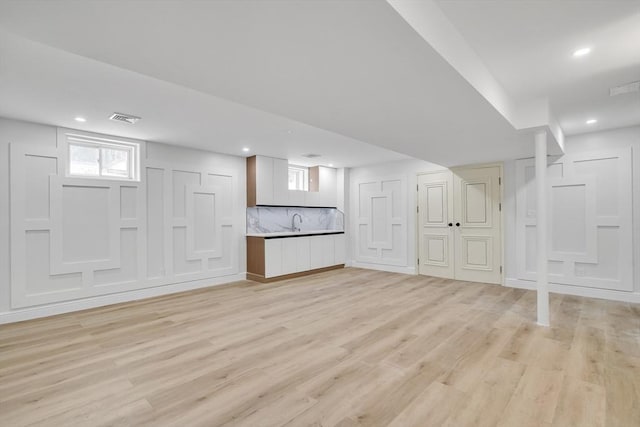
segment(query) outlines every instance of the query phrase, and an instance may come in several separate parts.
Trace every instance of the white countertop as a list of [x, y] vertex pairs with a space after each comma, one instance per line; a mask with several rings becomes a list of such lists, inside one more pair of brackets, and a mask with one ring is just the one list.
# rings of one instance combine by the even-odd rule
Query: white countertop
[[318, 235], [332, 233], [344, 233], [344, 230], [304, 230], [300, 231], [292, 232], [287, 231], [283, 232], [259, 233], [247, 233], [246, 236], [249, 237], [261, 237], [265, 238], [280, 237], [301, 236]]

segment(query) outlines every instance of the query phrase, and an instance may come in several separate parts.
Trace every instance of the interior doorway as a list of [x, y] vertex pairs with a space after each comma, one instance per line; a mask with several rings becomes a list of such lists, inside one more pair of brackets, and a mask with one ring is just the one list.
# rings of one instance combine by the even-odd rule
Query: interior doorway
[[468, 281], [502, 284], [502, 168], [499, 164], [486, 166], [469, 166], [418, 175], [418, 274]]

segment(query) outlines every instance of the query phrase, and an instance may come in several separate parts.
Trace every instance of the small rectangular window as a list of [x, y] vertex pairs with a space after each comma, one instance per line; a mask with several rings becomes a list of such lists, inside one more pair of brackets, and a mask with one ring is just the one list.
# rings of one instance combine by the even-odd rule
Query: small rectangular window
[[139, 177], [139, 144], [129, 142], [109, 140], [75, 135], [67, 135], [68, 155], [68, 176], [137, 181]]
[[297, 166], [290, 165], [288, 168], [288, 186], [289, 190], [295, 190], [308, 191], [308, 168]]

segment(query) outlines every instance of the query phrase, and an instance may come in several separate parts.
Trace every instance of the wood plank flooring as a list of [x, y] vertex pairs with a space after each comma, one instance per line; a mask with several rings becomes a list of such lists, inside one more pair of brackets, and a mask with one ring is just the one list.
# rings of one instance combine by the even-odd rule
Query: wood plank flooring
[[551, 295], [552, 329], [535, 325], [535, 292], [496, 286], [350, 268], [271, 284], [245, 282], [8, 325], [0, 326], [0, 426], [89, 426], [371, 426], [598, 426], [627, 427], [640, 425], [640, 306], [561, 295]]

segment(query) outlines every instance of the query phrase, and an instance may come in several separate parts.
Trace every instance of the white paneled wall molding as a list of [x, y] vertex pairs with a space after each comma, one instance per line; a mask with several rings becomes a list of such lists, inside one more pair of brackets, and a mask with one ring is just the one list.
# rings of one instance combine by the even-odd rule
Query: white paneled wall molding
[[[244, 251], [240, 247], [245, 227], [243, 182], [238, 182], [245, 172], [244, 159], [131, 140], [124, 141], [140, 145], [141, 172], [139, 181], [108, 179], [75, 178], [65, 176], [67, 153], [65, 139], [72, 134], [100, 137], [94, 134], [58, 129], [56, 145], [10, 143], [11, 310], [86, 299], [88, 306], [94, 306], [97, 297], [130, 292], [132, 299], [146, 294], [140, 290], [167, 285], [167, 292], [190, 288], [176, 285], [190, 283], [195, 287], [242, 279], [239, 256]], [[53, 310], [31, 310], [29, 315], [16, 315], [20, 319], [50, 314]], [[78, 303], [66, 306], [69, 310], [86, 308]], [[120, 295], [112, 301], [128, 300]], [[155, 289], [149, 295], [162, 294]]]
[[[584, 153], [568, 154], [550, 163], [547, 169], [549, 218], [548, 263], [549, 282], [560, 285], [569, 285], [586, 289], [633, 292], [632, 164], [632, 148], [605, 149]], [[526, 281], [536, 281], [536, 208], [535, 171], [533, 158], [516, 161], [516, 234], [517, 280], [507, 284], [526, 287]], [[577, 291], [573, 293], [597, 296], [603, 295], [602, 292]], [[612, 294], [613, 299], [621, 299]]]
[[[408, 262], [407, 257], [407, 208], [406, 179], [404, 175], [381, 178], [358, 178], [352, 187], [357, 193], [351, 196], [355, 199], [355, 210], [352, 214], [355, 221], [355, 230], [354, 265], [367, 267], [384, 265], [389, 266], [406, 267]], [[401, 272], [408, 272], [404, 268]]]

